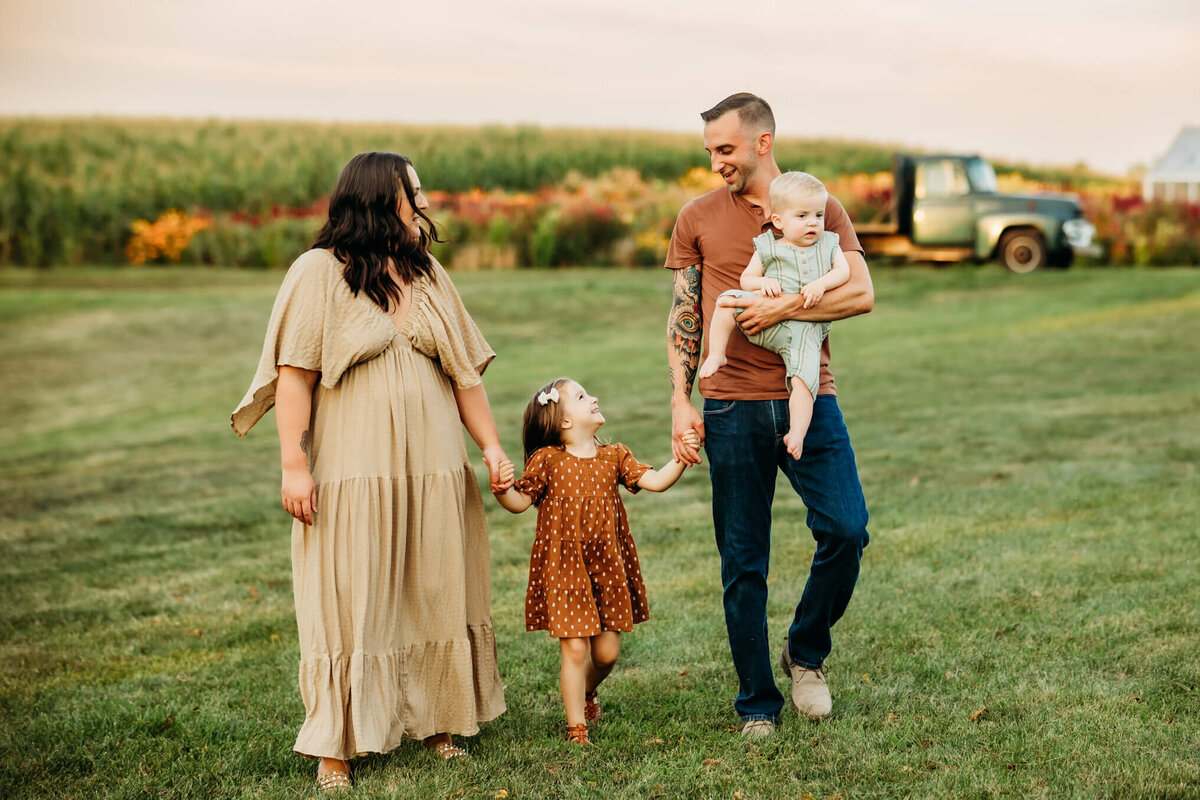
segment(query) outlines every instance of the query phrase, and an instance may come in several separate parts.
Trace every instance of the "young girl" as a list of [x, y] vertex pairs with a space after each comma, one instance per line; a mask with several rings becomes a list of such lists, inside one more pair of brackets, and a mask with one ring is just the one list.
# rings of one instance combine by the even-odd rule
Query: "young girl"
[[[595, 691], [613, 668], [620, 651], [620, 634], [648, 618], [645, 591], [635, 548], [618, 488], [663, 492], [678, 480], [686, 466], [674, 460], [657, 471], [638, 461], [624, 444], [601, 445], [595, 435], [605, 420], [595, 399], [573, 380], [561, 378], [543, 386], [528, 403], [523, 419], [523, 439], [526, 461], [522, 477], [514, 483], [511, 462], [500, 465], [498, 502], [512, 513], [522, 513], [532, 504], [538, 506], [536, 535], [532, 550], [526, 602], [526, 630], [546, 630], [560, 641], [562, 660], [560, 683], [567, 721], [565, 741], [589, 745], [588, 722], [602, 718]], [[699, 439], [693, 431], [687, 445], [698, 449]]]
[[[768, 189], [772, 224], [782, 232], [779, 240], [770, 231], [754, 238], [755, 253], [740, 277], [741, 291], [732, 290], [722, 294], [741, 298], [756, 292], [769, 297], [799, 293], [805, 297], [804, 308], [817, 307], [826, 291], [842, 285], [849, 279], [849, 264], [840, 248], [838, 235], [824, 230], [824, 211], [828, 192], [818, 178], [803, 172], [786, 172], [775, 178]], [[789, 430], [782, 439], [791, 458], [800, 459], [803, 443], [812, 417], [814, 401], [818, 390], [821, 347], [830, 330], [830, 324], [788, 319], [748, 337], [750, 342], [779, 354], [784, 359], [789, 391]], [[710, 325], [709, 355], [698, 371], [698, 379], [709, 378], [726, 363], [726, 346], [736, 325], [735, 317], [742, 309], [717, 308]]]

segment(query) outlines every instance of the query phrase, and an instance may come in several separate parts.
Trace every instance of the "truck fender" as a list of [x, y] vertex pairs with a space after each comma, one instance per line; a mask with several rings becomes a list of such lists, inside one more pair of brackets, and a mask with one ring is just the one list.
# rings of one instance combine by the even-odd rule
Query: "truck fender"
[[1048, 252], [1053, 253], [1061, 249], [1061, 221], [1054, 216], [1034, 213], [1014, 214], [1007, 213], [980, 216], [976, 224], [975, 252], [977, 257], [984, 260], [994, 258], [1000, 239], [1007, 230], [1018, 228], [1034, 228], [1040, 232], [1046, 243]]

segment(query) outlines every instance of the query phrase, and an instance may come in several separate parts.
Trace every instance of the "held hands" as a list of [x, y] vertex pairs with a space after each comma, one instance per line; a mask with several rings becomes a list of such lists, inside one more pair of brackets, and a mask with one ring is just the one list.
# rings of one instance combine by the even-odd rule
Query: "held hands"
[[703, 440], [704, 423], [701, 413], [684, 400], [672, 404], [672, 445], [673, 459], [687, 466], [701, 463], [699, 447]]
[[493, 494], [502, 493], [515, 484], [515, 470], [512, 462], [506, 459], [501, 463], [498, 476], [499, 480], [491, 485]]
[[503, 493], [514, 484], [514, 468], [512, 463], [499, 445], [493, 447], [485, 448], [482, 453], [484, 462], [488, 469], [490, 489], [493, 494]]
[[825, 288], [818, 283], [811, 283], [803, 286], [800, 291], [801, 295], [805, 298], [803, 306], [805, 309], [813, 307], [817, 305], [825, 294]]
[[310, 471], [306, 468], [284, 469], [282, 477], [281, 495], [283, 508], [292, 516], [306, 525], [311, 526], [318, 510], [315, 486]]
[[[695, 430], [689, 429], [680, 436], [683, 445], [690, 451], [695, 459], [695, 463], [699, 463], [699, 450], [701, 443], [700, 435]], [[691, 465], [691, 462], [683, 462], [685, 467]]]

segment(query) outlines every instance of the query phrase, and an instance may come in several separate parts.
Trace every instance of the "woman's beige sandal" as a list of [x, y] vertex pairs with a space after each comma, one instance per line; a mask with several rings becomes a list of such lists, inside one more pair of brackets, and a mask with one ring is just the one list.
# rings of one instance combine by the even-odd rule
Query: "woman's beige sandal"
[[322, 792], [335, 792], [344, 789], [348, 789], [352, 788], [350, 776], [348, 771], [340, 770], [331, 770], [318, 776], [316, 782], [317, 789]]
[[585, 719], [589, 722], [601, 720], [603, 712], [596, 698], [596, 692], [585, 692]]
[[460, 758], [464, 758], [468, 756], [466, 749], [448, 740], [442, 740], [435, 744], [427, 746], [426, 749], [443, 759], [448, 761]]
[[576, 725], [567, 725], [565, 731], [564, 740], [575, 744], [584, 745], [590, 745], [591, 743], [588, 734], [588, 725], [585, 723], [580, 723]]

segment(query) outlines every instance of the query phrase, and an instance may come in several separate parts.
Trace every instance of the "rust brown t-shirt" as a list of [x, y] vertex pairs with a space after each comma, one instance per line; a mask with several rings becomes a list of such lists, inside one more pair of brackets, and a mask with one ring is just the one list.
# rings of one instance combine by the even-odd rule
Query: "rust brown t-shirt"
[[[701, 307], [704, 337], [702, 360], [708, 355], [708, 329], [717, 298], [724, 291], [740, 288], [740, 276], [754, 253], [753, 238], [772, 227], [769, 218], [761, 207], [752, 204], [744, 197], [721, 187], [694, 199], [684, 206], [677, 217], [665, 263], [669, 270], [697, 265], [701, 266]], [[725, 400], [753, 400], [784, 399], [788, 398], [782, 358], [777, 354], [752, 344], [735, 330], [727, 347], [727, 362], [711, 378], [700, 380], [698, 388], [703, 398]], [[830, 194], [825, 209], [825, 230], [838, 234], [843, 252], [862, 250], [849, 218], [840, 202]], [[837, 395], [830, 367], [830, 343], [828, 337], [822, 345], [818, 394]]]

